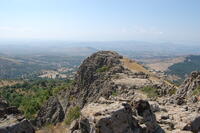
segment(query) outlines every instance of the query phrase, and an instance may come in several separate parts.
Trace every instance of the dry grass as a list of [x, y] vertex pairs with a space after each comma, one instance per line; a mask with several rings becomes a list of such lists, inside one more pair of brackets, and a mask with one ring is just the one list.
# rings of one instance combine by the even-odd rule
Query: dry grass
[[68, 126], [67, 126], [63, 123], [61, 123], [55, 126], [50, 125], [52, 126], [48, 126], [44, 128], [37, 131], [35, 132], [38, 133], [68, 133]]
[[123, 58], [122, 61], [125, 67], [126, 67], [131, 70], [141, 72], [143, 72], [147, 74], [151, 74], [149, 71], [140, 64], [139, 64], [135, 61], [131, 60], [127, 58]]
[[10, 86], [20, 83], [24, 83], [22, 81], [8, 80], [0, 80], [0, 87], [9, 86]]

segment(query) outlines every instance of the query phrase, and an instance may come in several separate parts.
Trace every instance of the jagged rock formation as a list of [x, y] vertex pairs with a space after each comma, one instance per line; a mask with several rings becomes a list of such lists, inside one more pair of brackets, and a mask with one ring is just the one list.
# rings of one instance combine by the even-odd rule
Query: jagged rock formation
[[4, 99], [0, 98], [0, 133], [35, 133], [35, 131], [30, 122], [24, 118], [20, 111], [15, 107], [10, 107]]
[[55, 97], [51, 97], [44, 105], [40, 110], [35, 120], [35, 125], [36, 127], [40, 127], [50, 124], [55, 124], [59, 122], [62, 122], [64, 118], [65, 114], [62, 107], [59, 102], [59, 100]]
[[92, 55], [85, 60], [84, 61], [79, 68], [76, 78], [75, 77], [77, 91], [76, 94], [78, 94], [79, 99], [78, 102], [82, 108], [87, 102], [91, 102], [98, 99], [100, 96], [105, 95], [103, 96], [110, 95], [108, 94], [110, 90], [114, 89], [114, 87], [110, 81], [112, 75], [116, 73], [121, 73], [124, 69], [121, 64], [120, 59], [123, 57], [118, 54], [114, 52], [106, 51], [101, 51]]
[[182, 104], [187, 101], [189, 100], [195, 102], [197, 102], [197, 95], [200, 95], [200, 93], [198, 94], [193, 93], [195, 92], [196, 89], [198, 92], [198, 88], [200, 91], [200, 72], [195, 71], [193, 72], [188, 76], [184, 82], [180, 87], [180, 88], [177, 92], [175, 96], [176, 103], [178, 104]]

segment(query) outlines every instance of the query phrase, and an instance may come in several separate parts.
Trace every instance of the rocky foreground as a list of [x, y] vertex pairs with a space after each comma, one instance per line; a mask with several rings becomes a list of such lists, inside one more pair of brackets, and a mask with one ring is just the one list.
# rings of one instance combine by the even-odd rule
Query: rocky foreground
[[35, 130], [29, 121], [25, 119], [19, 110], [15, 107], [9, 106], [5, 100], [1, 98], [0, 99], [0, 133], [35, 133]]
[[[35, 120], [30, 122], [36, 130], [40, 129], [37, 133], [60, 133], [64, 132], [75, 133], [162, 133], [166, 132], [173, 133], [188, 133], [192, 132], [196, 133], [200, 132], [200, 121], [199, 112], [200, 108], [199, 103], [199, 97], [200, 93], [199, 89], [200, 83], [200, 72], [193, 72], [180, 87], [177, 87], [167, 81], [161, 79], [147, 70], [141, 65], [136, 62], [123, 57], [115, 52], [107, 51], [102, 51], [95, 53], [89, 57], [83, 62], [78, 71], [75, 79], [75, 83], [70, 87], [62, 91], [56, 96], [49, 99], [39, 112]], [[80, 110], [80, 116], [69, 123], [70, 126], [60, 126], [62, 122], [68, 120], [69, 116], [71, 119], [71, 109], [75, 109]], [[52, 128], [42, 128], [49, 124], [56, 125]], [[31, 133], [31, 132], [25, 131], [22, 133]], [[20, 124], [20, 121], [15, 122]]]

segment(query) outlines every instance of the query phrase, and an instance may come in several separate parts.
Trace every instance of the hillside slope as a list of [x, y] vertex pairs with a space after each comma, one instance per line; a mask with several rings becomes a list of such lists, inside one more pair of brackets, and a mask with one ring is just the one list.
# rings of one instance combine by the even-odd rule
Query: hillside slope
[[168, 68], [168, 71], [166, 71], [166, 74], [175, 75], [181, 78], [180, 81], [184, 81], [182, 80], [186, 78], [185, 77], [189, 75], [192, 71], [199, 71], [200, 69], [200, 56], [198, 55], [190, 55], [192, 56], [187, 56], [186, 59], [181, 62], [177, 63], [176, 63], [172, 65]]
[[[99, 108], [105, 106], [98, 102], [100, 99], [104, 98], [112, 103], [114, 99], [114, 101], [119, 101], [119, 103], [113, 104], [117, 106], [121, 101], [125, 101], [130, 104], [136, 102], [141, 99], [146, 100], [156, 99], [162, 96], [171, 96], [170, 90], [175, 89], [172, 84], [168, 84], [167, 82], [162, 79], [160, 79], [155, 75], [151, 73], [138, 63], [130, 60], [119, 55], [118, 53], [109, 51], [101, 51], [96, 53], [95, 53], [82, 62], [77, 73], [75, 80], [75, 84], [69, 88], [60, 92], [57, 96], [58, 100], [57, 102], [61, 105], [63, 110], [65, 113], [65, 120], [68, 120], [70, 116], [70, 110], [77, 106], [81, 109], [89, 106], [86, 110], [88, 110], [84, 113], [95, 111], [91, 108], [95, 108], [96, 104], [91, 103], [99, 103]], [[51, 117], [50, 115], [48, 118], [38, 116], [36, 120], [36, 126], [42, 120], [44, 124], [49, 121], [45, 120]], [[155, 88], [155, 92], [153, 89], [153, 97], [149, 97], [147, 93], [143, 88], [149, 88]], [[153, 118], [152, 125], [155, 129], [147, 126], [146, 128], [152, 128], [148, 130], [155, 130], [160, 129], [155, 119]], [[52, 112], [51, 109], [46, 107], [40, 112]], [[47, 132], [48, 129], [44, 129], [39, 131], [40, 133]], [[59, 114], [52, 113], [51, 115], [54, 117]], [[155, 117], [154, 114], [150, 114], [150, 117]], [[57, 126], [59, 131], [60, 126]], [[145, 120], [149, 118], [144, 117]], [[49, 104], [48, 102], [44, 107]], [[54, 127], [54, 128], [56, 132], [56, 127]], [[52, 132], [52, 128], [50, 128], [50, 129]], [[115, 108], [113, 111], [117, 109]]]
[[[38, 102], [42, 103], [34, 114], [34, 119], [31, 120], [31, 126], [33, 125], [37, 133], [109, 133], [161, 133], [184, 133], [199, 132], [199, 102], [200, 104], [199, 95], [200, 97], [199, 88], [200, 84], [199, 79], [200, 72], [193, 72], [180, 88], [176, 87], [172, 84], [160, 78], [154, 73], [149, 72], [147, 69], [137, 62], [124, 57], [115, 52], [109, 51], [99, 51], [86, 58], [80, 66], [75, 77], [75, 80], [66, 86], [59, 87], [56, 89], [56, 93], [50, 93], [43, 102], [39, 100], [45, 95], [41, 95], [41, 97], [35, 96], [35, 101], [31, 102], [30, 106], [39, 104]], [[2, 128], [3, 129], [7, 128], [12, 122], [6, 125], [6, 121], [9, 117], [1, 117], [0, 122], [4, 124]], [[41, 85], [37, 84], [36, 88], [43, 86], [48, 90], [53, 88], [43, 83]], [[5, 113], [0, 110], [0, 115]], [[0, 107], [5, 104], [0, 103]], [[18, 127], [23, 128], [23, 124]], [[11, 91], [11, 93], [16, 91]]]

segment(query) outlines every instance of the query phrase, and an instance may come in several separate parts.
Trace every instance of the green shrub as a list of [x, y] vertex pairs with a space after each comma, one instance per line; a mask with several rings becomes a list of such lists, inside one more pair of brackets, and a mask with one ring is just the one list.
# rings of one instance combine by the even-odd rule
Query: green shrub
[[102, 67], [97, 69], [96, 72], [100, 73], [105, 72], [109, 70], [109, 67], [108, 66], [104, 66]]
[[195, 95], [200, 95], [200, 87], [198, 87], [194, 90], [193, 90], [192, 94]]
[[157, 89], [152, 87], [144, 87], [140, 89], [142, 90], [140, 91], [142, 91], [147, 94], [148, 97], [150, 98], [154, 98], [158, 97]]
[[70, 108], [68, 112], [66, 117], [65, 122], [66, 125], [70, 125], [72, 121], [79, 118], [81, 114], [80, 109], [80, 107], [76, 106], [71, 108]]
[[5, 98], [8, 102], [10, 105], [18, 107], [24, 114], [27, 119], [34, 119], [34, 118], [41, 107], [44, 103], [50, 96], [55, 95], [61, 90], [64, 89], [69, 88], [74, 82], [70, 80], [62, 80], [42, 79], [33, 79], [35, 80], [30, 80], [25, 82], [21, 84], [17, 84], [15, 85], [2, 87], [0, 88], [0, 92], [1, 96]]
[[20, 108], [24, 113], [25, 117], [28, 119], [34, 119], [35, 115], [39, 109], [40, 107], [40, 106], [37, 100], [35, 99], [31, 99], [28, 98], [24, 99], [24, 100]]
[[170, 96], [176, 93], [177, 89], [174, 88], [174, 89], [169, 90], [169, 92]]
[[117, 96], [118, 95], [117, 91], [113, 91], [112, 94], [112, 96]]

